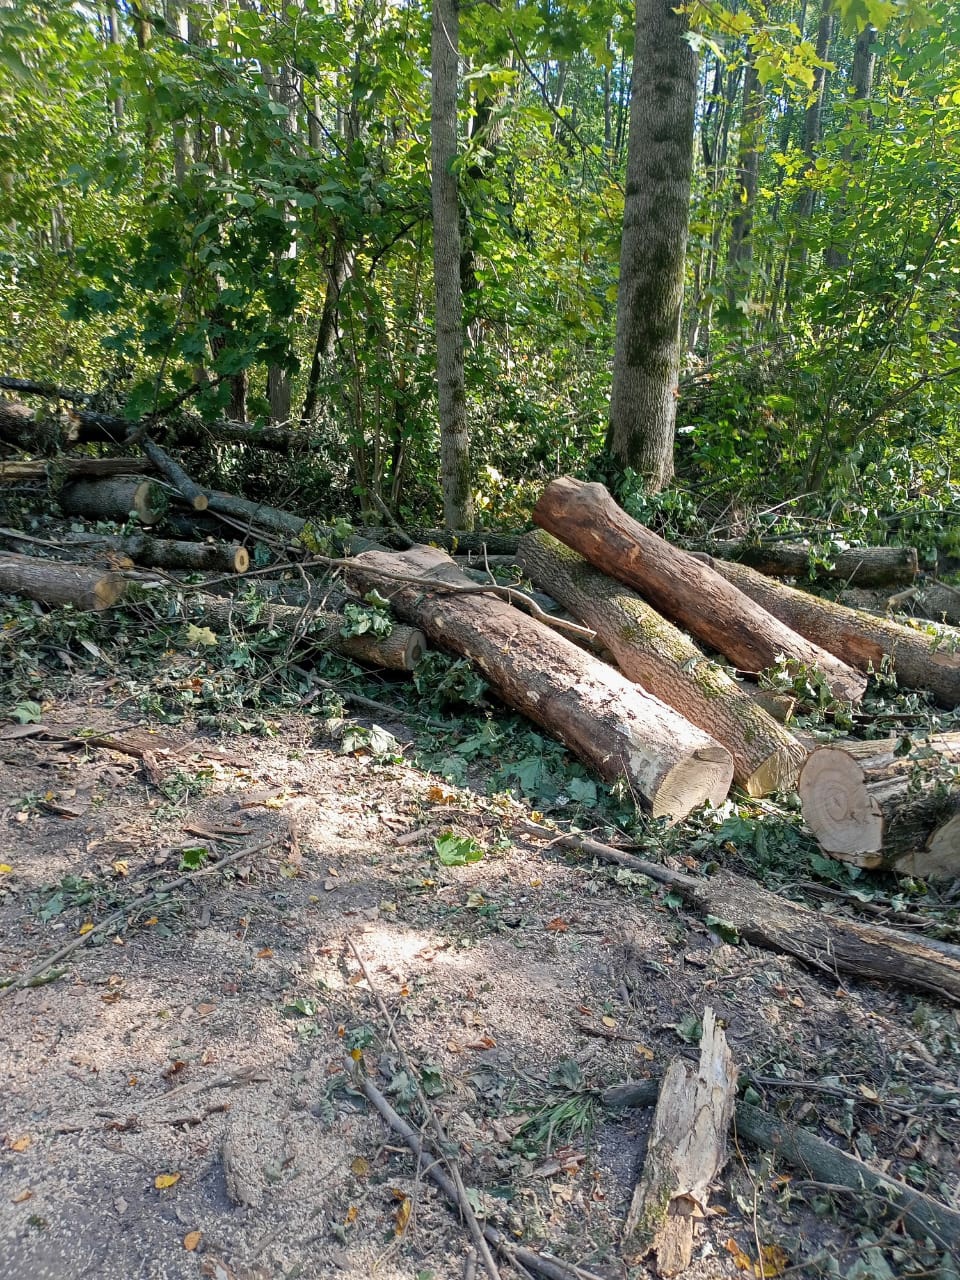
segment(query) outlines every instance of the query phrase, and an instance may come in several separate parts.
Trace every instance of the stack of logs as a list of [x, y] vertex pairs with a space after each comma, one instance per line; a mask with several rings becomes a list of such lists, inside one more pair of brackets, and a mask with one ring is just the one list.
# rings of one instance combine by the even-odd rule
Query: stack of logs
[[[522, 590], [477, 584], [446, 552], [418, 543], [398, 552], [357, 536], [343, 546], [348, 584], [360, 591], [379, 590], [406, 624], [386, 640], [342, 636], [343, 618], [328, 602], [310, 612], [310, 633], [364, 661], [411, 670], [429, 639], [474, 661], [498, 697], [553, 734], [608, 781], [622, 780], [655, 815], [677, 821], [704, 803], [720, 804], [733, 782], [754, 798], [799, 786], [805, 818], [827, 852], [871, 866], [892, 866], [918, 874], [950, 874], [960, 865], [960, 808], [951, 765], [960, 757], [960, 736], [935, 738], [919, 753], [896, 741], [809, 749], [773, 714], [779, 706], [755, 684], [758, 675], [779, 663], [817, 673], [838, 701], [859, 703], [869, 672], [889, 664], [903, 685], [927, 691], [945, 708], [960, 704], [960, 653], [931, 634], [794, 589], [748, 565], [674, 547], [628, 516], [602, 486], [564, 478], [548, 484], [534, 512], [536, 528], [521, 537], [512, 558], [533, 583], [567, 611], [567, 620], [544, 614]], [[140, 459], [55, 460], [64, 513], [156, 525], [179, 503], [194, 521], [218, 519], [254, 535], [262, 529], [290, 544], [306, 531], [302, 518], [224, 493], [200, 489], [162, 449], [145, 440]], [[81, 535], [52, 547], [54, 554], [84, 557], [84, 566], [23, 554], [16, 530], [0, 530], [0, 544], [17, 548], [0, 556], [0, 589], [85, 608], [108, 608], [120, 599], [135, 564], [242, 576], [250, 566], [245, 546], [163, 540], [149, 531], [121, 536]], [[907, 547], [849, 553], [838, 571], [855, 580], [903, 586], [917, 574], [916, 553]], [[229, 604], [197, 588], [192, 603], [215, 624], [229, 622]], [[302, 632], [304, 609], [279, 603], [268, 612], [269, 625]], [[781, 549], [765, 549], [762, 566], [785, 575], [802, 571], [802, 562]], [[694, 641], [725, 657], [730, 669], [707, 657]], [[0, 463], [15, 471], [37, 463]]]

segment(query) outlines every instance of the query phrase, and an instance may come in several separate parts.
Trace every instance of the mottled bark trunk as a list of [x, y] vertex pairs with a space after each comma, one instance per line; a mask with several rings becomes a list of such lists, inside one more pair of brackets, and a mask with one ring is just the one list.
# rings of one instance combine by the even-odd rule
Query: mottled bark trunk
[[607, 447], [614, 463], [640, 472], [652, 492], [661, 489], [673, 476], [673, 447], [680, 351], [680, 328], [689, 209], [698, 58], [685, 38], [685, 20], [675, 12], [672, 0], [637, 0], [634, 66], [613, 379]]
[[728, 254], [728, 302], [733, 307], [738, 297], [749, 296], [753, 264], [753, 244], [751, 236], [760, 165], [760, 133], [764, 103], [754, 57], [751, 50], [744, 73], [742, 96], [742, 106], [734, 206]]
[[432, 122], [431, 131], [432, 199], [434, 242], [435, 315], [440, 433], [440, 474], [445, 524], [452, 528], [473, 528], [473, 508], [470, 484], [470, 451], [464, 379], [464, 347], [460, 266], [460, 237], [457, 177], [453, 170], [457, 152], [457, 84], [459, 32], [459, 0], [434, 0], [432, 23]]

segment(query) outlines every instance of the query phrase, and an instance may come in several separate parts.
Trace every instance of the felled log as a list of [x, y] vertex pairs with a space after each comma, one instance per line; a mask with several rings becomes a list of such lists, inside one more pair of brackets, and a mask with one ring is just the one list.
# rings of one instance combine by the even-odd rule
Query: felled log
[[71, 605], [80, 610], [103, 610], [114, 604], [123, 594], [125, 583], [121, 575], [89, 567], [6, 552], [0, 552], [0, 591], [18, 594], [54, 606]]
[[[436, 546], [451, 553], [481, 553], [485, 550], [492, 555], [515, 555], [520, 538], [519, 534], [494, 531], [454, 531], [443, 529], [418, 527], [405, 531], [415, 543]], [[395, 529], [385, 526], [360, 528], [357, 533], [368, 540], [396, 549], [405, 549], [407, 544]]]
[[67, 551], [109, 551], [128, 556], [133, 563], [145, 566], [192, 572], [221, 572], [243, 574], [249, 569], [250, 557], [246, 548], [236, 544], [179, 541], [157, 538], [150, 534], [142, 533], [127, 535], [101, 535], [71, 534], [64, 537], [63, 546]]
[[[425, 630], [432, 640], [475, 661], [500, 698], [560, 739], [609, 782], [625, 778], [656, 814], [679, 818], [705, 802], [716, 804], [727, 794], [734, 766], [728, 751], [665, 705], [560, 635], [471, 583], [441, 550], [417, 546], [403, 553], [366, 552], [352, 560], [347, 577], [366, 591], [374, 588], [389, 596], [396, 613]], [[398, 583], [397, 574], [415, 579], [413, 583]]]
[[692, 1257], [696, 1227], [705, 1219], [710, 1187], [727, 1160], [727, 1136], [736, 1105], [737, 1070], [722, 1028], [718, 1024], [712, 1007], [704, 1011], [699, 1063], [697, 1071], [681, 1057], [674, 1057], [666, 1068], [651, 1126], [642, 1174], [635, 1188], [625, 1222], [623, 1252], [626, 1262], [637, 1265], [654, 1253], [656, 1273], [661, 1276], [676, 1276], [688, 1267]]
[[835, 917], [809, 909], [760, 887], [756, 882], [724, 871], [703, 879], [637, 857], [596, 840], [525, 821], [519, 827], [555, 847], [578, 850], [588, 856], [633, 870], [676, 891], [686, 904], [704, 918], [709, 916], [723, 922], [751, 944], [794, 956], [835, 982], [837, 973], [916, 988], [960, 1004], [960, 947], [877, 925]]
[[205, 511], [209, 503], [208, 496], [171, 456], [151, 440], [145, 438], [142, 442], [143, 450], [156, 469], [166, 478], [189, 505], [196, 511]]
[[915, 753], [898, 754], [902, 739], [839, 742], [818, 747], [811, 753], [801, 773], [799, 787], [803, 817], [823, 849], [830, 855], [867, 868], [884, 867], [919, 876], [960, 876], [960, 792], [952, 766], [960, 765], [960, 733], [946, 733], [926, 739]]
[[242, 618], [242, 614], [230, 599], [200, 592], [190, 596], [191, 604], [202, 612], [203, 617], [215, 626], [227, 628], [240, 618], [244, 627], [265, 627], [292, 634], [297, 633], [322, 649], [328, 649], [371, 665], [401, 671], [413, 671], [427, 650], [427, 640], [422, 630], [395, 624], [388, 636], [379, 637], [369, 634], [354, 636], [341, 635], [345, 620], [342, 615], [329, 611], [270, 604], [260, 611], [254, 623]]
[[724, 578], [785, 624], [860, 670], [879, 669], [884, 656], [889, 657], [900, 684], [910, 688], [929, 690], [942, 706], [953, 707], [960, 703], [960, 653], [940, 643], [932, 625], [928, 631], [913, 628], [800, 591], [762, 575], [746, 566], [702, 557]]
[[66, 515], [76, 515], [95, 520], [126, 522], [133, 512], [141, 524], [148, 526], [155, 524], [163, 517], [167, 504], [165, 493], [154, 482], [141, 476], [126, 475], [93, 480], [79, 480], [64, 486], [59, 495], [60, 505]]
[[821, 670], [836, 697], [857, 702], [865, 689], [866, 680], [845, 663], [779, 621], [691, 554], [675, 548], [633, 519], [616, 504], [604, 486], [562, 478], [549, 483], [532, 514], [535, 522], [577, 551], [599, 569], [637, 589], [662, 615], [683, 625], [691, 633], [727, 657], [744, 672], [758, 673], [774, 665], [781, 656]]
[[61, 456], [56, 458], [35, 460], [17, 459], [0, 461], [0, 483], [24, 480], [55, 478], [100, 478], [124, 474], [128, 475], [142, 467], [145, 459], [128, 457], [118, 458], [74, 458]]
[[[932, 578], [924, 578], [909, 595], [911, 607], [916, 614], [934, 621], [955, 625], [960, 624], [960, 589]], [[906, 601], [907, 593], [902, 593], [888, 602], [887, 606]]]
[[701, 653], [688, 637], [664, 619], [638, 595], [585, 562], [580, 555], [541, 530], [534, 530], [521, 537], [516, 560], [530, 578], [593, 630], [624, 673], [725, 746], [734, 758], [734, 780], [753, 797], [794, 786], [806, 752], [794, 737], [743, 692], [743, 686]]
[[846, 548], [828, 553], [829, 565], [817, 564], [814, 574], [810, 571], [810, 547], [802, 544], [781, 542], [760, 544], [730, 540], [720, 540], [686, 547], [691, 550], [705, 551], [714, 556], [745, 564], [769, 576], [838, 580], [850, 585], [864, 588], [906, 586], [913, 582], [918, 572], [918, 555], [915, 547], [878, 547]]

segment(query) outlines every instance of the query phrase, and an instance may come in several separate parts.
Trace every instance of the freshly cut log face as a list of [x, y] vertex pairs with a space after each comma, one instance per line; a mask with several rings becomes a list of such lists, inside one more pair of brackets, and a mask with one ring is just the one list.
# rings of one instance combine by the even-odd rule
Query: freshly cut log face
[[60, 495], [61, 507], [67, 515], [79, 515], [95, 520], [109, 520], [125, 522], [132, 511], [142, 524], [148, 526], [155, 524], [161, 519], [167, 505], [164, 491], [151, 481], [140, 476], [116, 476], [94, 480], [79, 480], [65, 486]]
[[760, 574], [744, 565], [707, 558], [709, 564], [732, 584], [766, 610], [794, 629], [860, 670], [879, 669], [884, 657], [889, 657], [900, 683], [906, 687], [930, 690], [941, 705], [952, 708], [960, 703], [960, 653], [955, 647], [943, 643], [944, 634], [931, 634], [797, 590]]
[[50, 605], [71, 605], [78, 609], [96, 611], [108, 608], [120, 598], [127, 583], [117, 572], [105, 572], [95, 568], [11, 553], [0, 553], [0, 591], [14, 592]]
[[[655, 815], [679, 819], [706, 801], [716, 805], [727, 795], [734, 767], [729, 751], [670, 708], [551, 629], [490, 594], [481, 594], [442, 551], [419, 545], [399, 554], [369, 551], [353, 558], [347, 574], [364, 592], [374, 587], [390, 598], [396, 613], [423, 629], [432, 640], [475, 661], [499, 697], [565, 743], [609, 782], [623, 778], [649, 804]], [[414, 579], [398, 583], [398, 576]]]
[[741, 686], [718, 665], [708, 660], [686, 635], [666, 621], [638, 595], [585, 562], [580, 555], [539, 529], [522, 536], [516, 560], [530, 578], [590, 627], [614, 657], [621, 671], [724, 745], [734, 758], [734, 779], [752, 797], [794, 787], [806, 751], [796, 739], [743, 691]]
[[823, 849], [831, 855], [867, 868], [887, 867], [904, 873], [930, 877], [960, 874], [960, 790], [953, 781], [952, 766], [960, 764], [960, 734], [935, 735], [924, 744], [921, 752], [913, 755], [898, 755], [899, 739], [852, 741], [821, 746], [811, 753], [801, 773], [799, 788], [803, 817]]
[[817, 644], [793, 631], [692, 555], [673, 547], [631, 517], [615, 503], [603, 484], [587, 484], [565, 477], [549, 483], [532, 514], [536, 523], [579, 552], [596, 567], [637, 589], [657, 610], [724, 655], [743, 671], [757, 673], [775, 665], [782, 656], [821, 670], [836, 697], [858, 702], [866, 686], [865, 678]]

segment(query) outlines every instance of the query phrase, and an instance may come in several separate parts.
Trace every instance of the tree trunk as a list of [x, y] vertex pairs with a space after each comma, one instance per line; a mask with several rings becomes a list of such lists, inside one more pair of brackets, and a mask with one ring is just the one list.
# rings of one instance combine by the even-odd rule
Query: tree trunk
[[813, 751], [801, 773], [799, 788], [803, 817], [824, 850], [832, 856], [869, 868], [886, 867], [908, 875], [955, 877], [960, 871], [960, 798], [956, 768], [960, 763], [960, 733], [947, 733], [917, 743], [917, 753], [897, 755], [902, 740], [852, 741], [821, 746]]
[[657, 610], [730, 659], [742, 671], [757, 674], [774, 665], [781, 656], [820, 669], [836, 696], [856, 702], [862, 695], [867, 681], [844, 663], [778, 621], [693, 556], [672, 546], [628, 516], [613, 500], [604, 486], [563, 478], [548, 485], [533, 513], [535, 522], [577, 550], [594, 565], [640, 591]]
[[[516, 554], [521, 536], [516, 533], [503, 533], [495, 531], [473, 531], [438, 529], [415, 527], [405, 531], [411, 542], [436, 545], [451, 553], [486, 553], [499, 556]], [[385, 527], [363, 527], [358, 530], [359, 535], [389, 547], [405, 549], [408, 543], [396, 529]]]
[[917, 549], [910, 547], [876, 547], [850, 548], [827, 553], [828, 565], [817, 564], [811, 570], [811, 547], [800, 544], [778, 543], [758, 545], [733, 540], [685, 545], [688, 550], [702, 551], [747, 565], [769, 576], [840, 580], [846, 585], [861, 587], [906, 586], [914, 580], [918, 571]]
[[435, 319], [440, 430], [441, 478], [445, 524], [452, 528], [472, 528], [473, 506], [471, 489], [469, 433], [464, 380], [464, 346], [460, 268], [461, 255], [457, 177], [453, 167], [457, 157], [457, 92], [459, 49], [459, 0], [433, 0], [431, 69], [432, 114], [431, 131], [432, 195], [434, 249]]
[[65, 514], [82, 516], [91, 519], [126, 523], [133, 513], [141, 524], [148, 526], [158, 523], [167, 508], [167, 495], [154, 482], [139, 476], [129, 476], [74, 481], [60, 490], [59, 501]]
[[234, 622], [240, 622], [243, 627], [266, 627], [296, 635], [319, 648], [331, 650], [373, 666], [408, 672], [414, 670], [427, 648], [426, 636], [421, 630], [396, 624], [388, 636], [379, 637], [368, 634], [357, 636], [342, 636], [344, 618], [338, 613], [294, 606], [269, 604], [259, 614], [255, 623], [243, 617], [242, 608], [229, 599], [200, 592], [190, 597], [190, 604], [202, 610], [203, 616], [217, 626], [227, 628]]
[[62, 478], [69, 480], [83, 477], [93, 479], [129, 474], [144, 466], [145, 459], [138, 457], [106, 458], [72, 458], [61, 455], [47, 460], [10, 460], [0, 461], [0, 484], [6, 482], [13, 483], [23, 480], [33, 480], [48, 479], [56, 481]]
[[0, 551], [0, 591], [18, 594], [53, 606], [70, 605], [81, 610], [102, 610], [114, 605], [124, 592], [126, 583], [120, 574], [93, 568]]
[[632, 591], [588, 565], [578, 554], [541, 531], [533, 531], [522, 538], [517, 560], [529, 577], [597, 633], [599, 640], [610, 651], [625, 674], [725, 746], [734, 759], [734, 779], [751, 797], [793, 788], [807, 752], [793, 736], [750, 699], [739, 684], [720, 667], [707, 659], [685, 635], [665, 620]]
[[673, 449], [680, 351], [680, 327], [688, 227], [698, 58], [685, 38], [686, 23], [671, 0], [636, 0], [635, 47], [613, 377], [607, 449], [616, 465], [638, 471], [651, 491], [661, 490], [673, 476]]
[[734, 206], [728, 253], [728, 302], [732, 308], [739, 298], [749, 299], [753, 266], [752, 228], [760, 168], [760, 131], [762, 127], [764, 103], [754, 53], [750, 49], [744, 73], [742, 96], [742, 105]]
[[[875, 42], [878, 35], [878, 29], [868, 24], [857, 36], [855, 46], [851, 78], [851, 84], [854, 101], [866, 103], [871, 97], [876, 61]], [[831, 243], [825, 254], [826, 265], [833, 270], [846, 266], [849, 260], [847, 249]], [[842, 162], [848, 170], [860, 157], [863, 148], [847, 142], [842, 149]], [[845, 183], [834, 213], [834, 222], [840, 222], [847, 214], [847, 187]], [[861, 112], [861, 120], [866, 121], [869, 117], [867, 112]]]
[[66, 536], [63, 545], [66, 552], [112, 551], [129, 557], [131, 561], [139, 565], [191, 572], [220, 572], [242, 574], [249, 570], [249, 552], [242, 546], [203, 542], [195, 542], [160, 539], [148, 534], [136, 534], [123, 536], [75, 534]]
[[937, 647], [940, 640], [931, 623], [930, 633], [914, 630], [895, 622], [800, 591], [765, 577], [748, 566], [697, 556], [738, 589], [785, 624], [861, 671], [879, 670], [884, 658], [889, 658], [901, 685], [930, 691], [942, 706], [953, 707], [960, 703], [960, 655], [947, 645]]
[[[433, 640], [474, 660], [501, 699], [559, 738], [608, 782], [624, 779], [651, 807], [655, 815], [679, 819], [706, 801], [717, 805], [726, 795], [734, 768], [729, 752], [669, 708], [566, 639], [492, 595], [480, 593], [441, 551], [419, 546], [402, 553], [368, 552], [354, 559], [347, 576], [367, 590], [374, 587], [387, 594], [399, 615], [422, 627]], [[412, 585], [397, 584], [397, 573], [415, 578]]]

